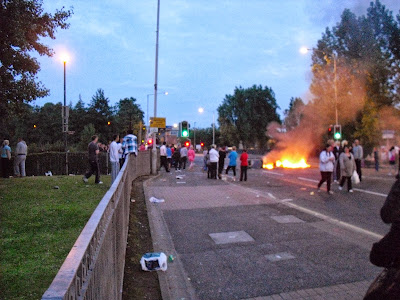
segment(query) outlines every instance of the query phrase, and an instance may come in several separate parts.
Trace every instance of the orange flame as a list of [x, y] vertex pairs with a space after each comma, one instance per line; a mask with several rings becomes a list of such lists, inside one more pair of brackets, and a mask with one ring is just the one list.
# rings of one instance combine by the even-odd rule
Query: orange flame
[[296, 161], [291, 161], [290, 159], [284, 158], [286, 159], [278, 160], [274, 163], [264, 161], [263, 168], [271, 170], [272, 169], [275, 167], [289, 168], [292, 169], [303, 168], [301, 169], [312, 167], [308, 164], [307, 163], [305, 158], [301, 158], [300, 160]]

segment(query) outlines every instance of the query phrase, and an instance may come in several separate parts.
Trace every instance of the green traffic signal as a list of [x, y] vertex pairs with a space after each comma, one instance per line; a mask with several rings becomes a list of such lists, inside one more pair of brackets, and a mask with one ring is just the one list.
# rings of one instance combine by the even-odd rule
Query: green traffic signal
[[182, 132], [182, 136], [184, 137], [188, 137], [188, 131], [184, 130]]
[[341, 139], [341, 133], [340, 132], [336, 132], [334, 135], [334, 138], [338, 140]]

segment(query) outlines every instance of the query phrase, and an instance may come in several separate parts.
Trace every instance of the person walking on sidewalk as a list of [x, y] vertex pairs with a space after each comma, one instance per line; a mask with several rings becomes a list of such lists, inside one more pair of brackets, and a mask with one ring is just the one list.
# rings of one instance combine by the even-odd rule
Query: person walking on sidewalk
[[25, 165], [27, 154], [28, 147], [27, 146], [25, 141], [21, 138], [19, 138], [18, 141], [16, 148], [16, 156], [14, 162], [14, 173], [16, 177], [24, 177], [26, 176]]
[[203, 163], [204, 163], [203, 167], [203, 171], [207, 171], [208, 168], [207, 163], [207, 156], [209, 152], [209, 151], [207, 147], [204, 147], [203, 154]]
[[176, 171], [178, 168], [180, 171], [180, 158], [181, 160], [180, 151], [180, 146], [178, 146], [178, 147], [174, 152], [172, 155], [173, 163], [173, 165]]
[[360, 144], [358, 139], [357, 138], [354, 142], [353, 153], [356, 165], [356, 170], [359, 176], [360, 182], [362, 181], [362, 175], [361, 164], [363, 157], [363, 148]]
[[164, 167], [166, 172], [170, 172], [168, 166], [167, 155], [167, 151], [166, 142], [163, 142], [163, 144], [160, 148], [160, 165], [161, 163], [160, 169], [160, 171], [162, 167]]
[[237, 154], [236, 150], [236, 146], [233, 146], [231, 151], [228, 156], [229, 162], [228, 166], [226, 170], [226, 174], [228, 174], [229, 170], [232, 169], [233, 171], [234, 176], [236, 177], [236, 162], [238, 154]]
[[327, 144], [325, 148], [320, 154], [319, 161], [319, 166], [321, 175], [321, 179], [317, 187], [319, 192], [322, 184], [326, 181], [327, 183], [327, 190], [328, 194], [332, 194], [334, 193], [330, 190], [331, 186], [331, 181], [335, 158], [332, 152], [332, 146], [328, 144]]
[[180, 162], [180, 167], [178, 168], [183, 169], [181, 168], [185, 169], [186, 168], [186, 164], [187, 160], [188, 150], [186, 146], [184, 144], [181, 148], [180, 153], [181, 157]]
[[172, 156], [173, 152], [172, 149], [173, 149], [171, 144], [171, 146], [169, 145], [168, 144], [166, 149], [167, 155], [167, 164], [170, 171], [172, 164]]
[[242, 181], [244, 176], [244, 181], [247, 181], [247, 177], [248, 161], [248, 157], [247, 150], [245, 149], [243, 149], [243, 152], [240, 157], [241, 164], [240, 175], [240, 181]]
[[218, 170], [218, 175], [219, 179], [222, 179], [222, 175], [221, 175], [223, 171], [225, 162], [226, 154], [225, 147], [220, 147], [219, 153]]
[[356, 166], [354, 157], [352, 153], [350, 153], [350, 150], [348, 146], [344, 146], [344, 152], [342, 152], [339, 158], [340, 167], [341, 173], [341, 180], [339, 186], [339, 190], [342, 190], [344, 184], [347, 179], [347, 186], [348, 192], [352, 193], [353, 192], [352, 185], [351, 176], [352, 178], [353, 173], [356, 169]]
[[190, 163], [189, 170], [193, 170], [195, 157], [195, 152], [192, 145], [191, 147], [190, 145], [190, 148], [188, 152], [188, 159]]
[[95, 183], [98, 184], [102, 184], [104, 183], [100, 181], [99, 160], [98, 162], [99, 147], [97, 143], [98, 141], [98, 136], [94, 135], [91, 142], [88, 146], [88, 152], [89, 164], [90, 168], [88, 172], [84, 175], [83, 180], [86, 184], [87, 183], [89, 178], [94, 174], [95, 174]]
[[217, 179], [217, 165], [219, 158], [219, 154], [217, 150], [215, 148], [217, 147], [214, 145], [212, 145], [212, 147], [210, 151], [209, 150], [210, 163], [210, 167], [209, 167], [211, 175], [211, 179]]
[[120, 135], [117, 134], [113, 135], [113, 140], [110, 145], [109, 151], [111, 167], [111, 184], [114, 182], [120, 170], [119, 158], [119, 154], [120, 148], [117, 142], [118, 140], [119, 142], [119, 136]]

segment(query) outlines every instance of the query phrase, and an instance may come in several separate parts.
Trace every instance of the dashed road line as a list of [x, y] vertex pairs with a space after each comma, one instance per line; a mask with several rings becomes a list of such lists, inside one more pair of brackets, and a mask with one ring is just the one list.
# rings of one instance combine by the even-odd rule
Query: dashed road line
[[[386, 194], [375, 192], [367, 190], [357, 188], [353, 188], [353, 190], [360, 192], [361, 192], [374, 195], [383, 197], [387, 197], [388, 195]], [[318, 183], [320, 181], [316, 180], [302, 177], [298, 177], [298, 179], [306, 181]]]

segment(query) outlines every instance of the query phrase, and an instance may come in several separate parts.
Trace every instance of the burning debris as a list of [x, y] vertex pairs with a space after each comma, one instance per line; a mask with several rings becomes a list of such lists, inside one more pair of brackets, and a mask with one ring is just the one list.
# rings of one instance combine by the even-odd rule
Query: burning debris
[[284, 168], [295, 169], [302, 168], [302, 169], [310, 167], [309, 163], [308, 165], [305, 158], [301, 158], [300, 160], [292, 161], [289, 159], [276, 160], [275, 163], [267, 162], [265, 157], [264, 159], [263, 168], [268, 169], [270, 170], [275, 168], [275, 167], [279, 168], [280, 167]]

